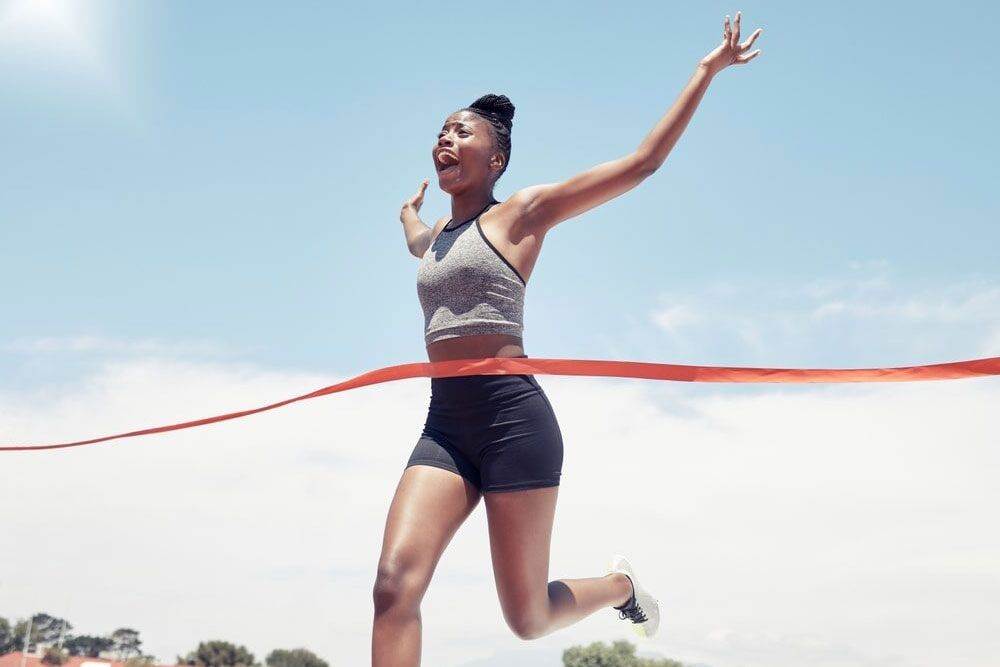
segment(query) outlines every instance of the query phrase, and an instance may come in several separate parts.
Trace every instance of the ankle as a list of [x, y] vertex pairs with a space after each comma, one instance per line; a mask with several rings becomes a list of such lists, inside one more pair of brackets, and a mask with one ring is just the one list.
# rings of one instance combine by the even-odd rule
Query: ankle
[[630, 578], [623, 573], [615, 572], [608, 575], [612, 577], [619, 582], [624, 599], [618, 598], [618, 602], [612, 606], [618, 610], [625, 607], [633, 600], [634, 592], [634, 586]]

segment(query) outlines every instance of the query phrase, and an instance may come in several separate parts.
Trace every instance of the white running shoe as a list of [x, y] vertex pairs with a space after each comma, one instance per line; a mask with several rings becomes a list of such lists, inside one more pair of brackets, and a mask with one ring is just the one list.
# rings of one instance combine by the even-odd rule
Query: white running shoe
[[619, 618], [623, 620], [627, 619], [631, 620], [633, 631], [641, 638], [652, 638], [658, 630], [660, 619], [659, 602], [644, 589], [639, 582], [629, 562], [623, 555], [613, 555], [609, 563], [610, 573], [623, 573], [632, 581], [633, 591], [632, 598], [623, 606], [613, 608], [619, 611]]

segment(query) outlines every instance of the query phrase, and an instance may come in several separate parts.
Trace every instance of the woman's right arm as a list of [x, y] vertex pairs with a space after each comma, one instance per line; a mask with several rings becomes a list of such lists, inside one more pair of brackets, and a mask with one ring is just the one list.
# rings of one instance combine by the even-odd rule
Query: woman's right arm
[[431, 229], [421, 221], [418, 214], [429, 179], [424, 179], [416, 193], [405, 201], [401, 209], [400, 218], [404, 228], [404, 234], [409, 251], [416, 257], [422, 257], [430, 245]]

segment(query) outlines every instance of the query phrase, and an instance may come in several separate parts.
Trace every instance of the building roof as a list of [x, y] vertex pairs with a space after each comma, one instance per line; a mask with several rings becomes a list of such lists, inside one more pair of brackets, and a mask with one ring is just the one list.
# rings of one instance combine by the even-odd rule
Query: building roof
[[[82, 657], [70, 656], [60, 667], [125, 667], [126, 663], [122, 661], [115, 661], [99, 658]], [[22, 667], [22, 652], [18, 651], [0, 655], [0, 667]], [[42, 656], [30, 654], [25, 657], [24, 667], [50, 667], [42, 662]], [[174, 667], [172, 666], [153, 666], [157, 667]]]

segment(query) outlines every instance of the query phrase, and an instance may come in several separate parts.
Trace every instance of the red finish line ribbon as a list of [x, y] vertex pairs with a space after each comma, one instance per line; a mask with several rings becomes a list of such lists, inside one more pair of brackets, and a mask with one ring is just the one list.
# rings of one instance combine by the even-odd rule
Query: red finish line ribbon
[[954, 379], [1000, 375], [1000, 357], [919, 366], [865, 369], [795, 369], [694, 366], [642, 362], [506, 357], [402, 364], [370, 371], [343, 382], [319, 389], [310, 393], [257, 408], [185, 422], [85, 440], [58, 444], [0, 446], [0, 451], [58, 449], [93, 444], [110, 440], [182, 429], [238, 418], [273, 409], [295, 402], [375, 384], [418, 377], [451, 377], [455, 376], [521, 374], [595, 376], [698, 382], [749, 383], [835, 383], [858, 382], [899, 382]]

